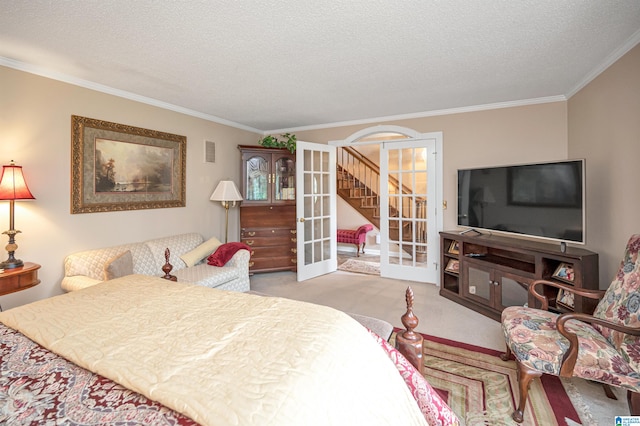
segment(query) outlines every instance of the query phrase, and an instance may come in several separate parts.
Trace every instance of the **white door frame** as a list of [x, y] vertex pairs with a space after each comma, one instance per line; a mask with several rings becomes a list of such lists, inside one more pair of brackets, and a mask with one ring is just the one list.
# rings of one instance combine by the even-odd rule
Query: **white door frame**
[[[392, 125], [379, 125], [363, 129], [354, 133], [344, 140], [329, 141], [328, 144], [336, 147], [401, 142], [430, 139], [435, 140], [435, 169], [434, 173], [436, 178], [434, 194], [428, 194], [431, 200], [428, 205], [434, 218], [436, 223], [436, 235], [428, 235], [428, 252], [434, 254], [428, 258], [433, 260], [434, 264], [433, 266], [437, 272], [435, 275], [435, 285], [440, 285], [439, 261], [440, 255], [439, 232], [443, 230], [443, 150], [442, 146], [443, 142], [443, 132], [420, 133], [412, 129], [400, 126]], [[366, 139], [378, 133], [381, 137], [373, 139]], [[381, 244], [385, 244], [386, 236], [381, 235]], [[384, 134], [394, 135], [394, 137], [384, 138]], [[397, 135], [405, 136], [405, 138], [397, 138]]]
[[337, 270], [337, 228], [336, 205], [337, 192], [336, 185], [336, 147], [324, 144], [296, 141], [296, 203], [297, 273], [297, 281], [302, 281]]

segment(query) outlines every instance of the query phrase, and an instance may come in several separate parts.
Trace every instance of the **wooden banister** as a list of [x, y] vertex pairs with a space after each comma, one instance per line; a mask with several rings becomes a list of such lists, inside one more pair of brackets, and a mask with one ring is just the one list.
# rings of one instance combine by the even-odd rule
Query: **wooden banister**
[[[378, 165], [363, 155], [355, 149], [351, 147], [341, 147], [342, 150], [347, 153], [362, 164], [373, 172], [379, 177], [380, 173], [380, 169]], [[400, 184], [398, 180], [390, 176], [388, 181], [394, 186], [399, 188]], [[409, 194], [414, 192], [410, 188], [403, 184], [401, 189], [403, 194]], [[423, 198], [419, 197], [416, 199], [419, 201], [423, 201]], [[379, 192], [379, 188], [371, 188], [374, 189]]]

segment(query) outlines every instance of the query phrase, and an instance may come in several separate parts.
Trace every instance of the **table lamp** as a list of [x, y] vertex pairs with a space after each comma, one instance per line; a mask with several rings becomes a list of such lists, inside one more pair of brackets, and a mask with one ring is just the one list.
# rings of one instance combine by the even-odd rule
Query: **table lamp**
[[229, 180], [224, 180], [220, 181], [210, 198], [213, 201], [221, 201], [223, 206], [225, 209], [225, 243], [228, 243], [228, 211], [232, 201], [234, 207], [237, 201], [242, 201], [243, 199], [238, 190], [234, 182]]
[[23, 266], [23, 261], [14, 257], [14, 253], [18, 247], [15, 241], [15, 235], [21, 231], [14, 229], [14, 200], [36, 199], [31, 193], [27, 185], [23, 175], [21, 166], [16, 166], [13, 159], [10, 165], [4, 165], [0, 179], [0, 200], [8, 200], [10, 203], [10, 229], [2, 233], [9, 235], [9, 244], [5, 247], [8, 252], [8, 259], [0, 263], [0, 269], [11, 269]]

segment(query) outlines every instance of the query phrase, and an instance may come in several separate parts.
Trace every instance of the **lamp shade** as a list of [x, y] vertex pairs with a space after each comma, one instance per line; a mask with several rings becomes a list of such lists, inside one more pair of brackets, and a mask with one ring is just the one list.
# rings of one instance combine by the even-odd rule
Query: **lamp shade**
[[31, 193], [27, 185], [23, 175], [21, 166], [16, 166], [13, 160], [10, 165], [4, 165], [2, 171], [2, 175], [0, 178], [0, 200], [9, 200], [36, 199]]
[[210, 200], [215, 201], [242, 201], [243, 199], [238, 190], [234, 182], [229, 180], [220, 181], [210, 198]]

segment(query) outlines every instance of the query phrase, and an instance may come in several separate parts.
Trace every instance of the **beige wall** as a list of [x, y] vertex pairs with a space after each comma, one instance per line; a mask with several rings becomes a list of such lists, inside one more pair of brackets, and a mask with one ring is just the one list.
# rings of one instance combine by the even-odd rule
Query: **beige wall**
[[569, 152], [571, 156], [586, 158], [587, 180], [587, 235], [590, 248], [600, 254], [600, 288], [606, 288], [611, 281], [622, 258], [625, 245], [631, 234], [640, 232], [640, 191], [637, 186], [638, 179], [635, 175], [640, 157], [640, 44], [629, 52], [570, 99], [568, 104], [569, 140]]
[[448, 208], [444, 213], [443, 221], [445, 230], [456, 228], [457, 170], [460, 168], [510, 164], [563, 159], [567, 159], [567, 127], [566, 102], [553, 102], [543, 104], [437, 116], [426, 118], [375, 123], [364, 125], [338, 127], [329, 129], [295, 132], [299, 140], [322, 143], [334, 140], [342, 140], [359, 130], [383, 124], [391, 124], [401, 126], [425, 133], [443, 131], [443, 197], [447, 202]]
[[[238, 184], [240, 177], [238, 144], [255, 144], [260, 136], [253, 133], [48, 79], [0, 66], [0, 129], [1, 163], [7, 165], [11, 159], [22, 166], [31, 190], [37, 200], [16, 202], [15, 227], [23, 232], [15, 237], [19, 246], [15, 257], [41, 264], [40, 277], [43, 283], [31, 289], [0, 297], [0, 303], [4, 309], [60, 293], [59, 284], [63, 275], [63, 258], [74, 251], [143, 240], [183, 232], [198, 232], [206, 236], [224, 237], [224, 208], [208, 199], [219, 180], [230, 178]], [[177, 208], [70, 215], [70, 178], [71, 114], [187, 136], [187, 207]], [[204, 163], [204, 140], [216, 142], [216, 163]], [[9, 228], [9, 202], [0, 202], [0, 232]], [[238, 239], [238, 208], [230, 212], [229, 240]], [[0, 235], [1, 260], [6, 259], [6, 235]]]

